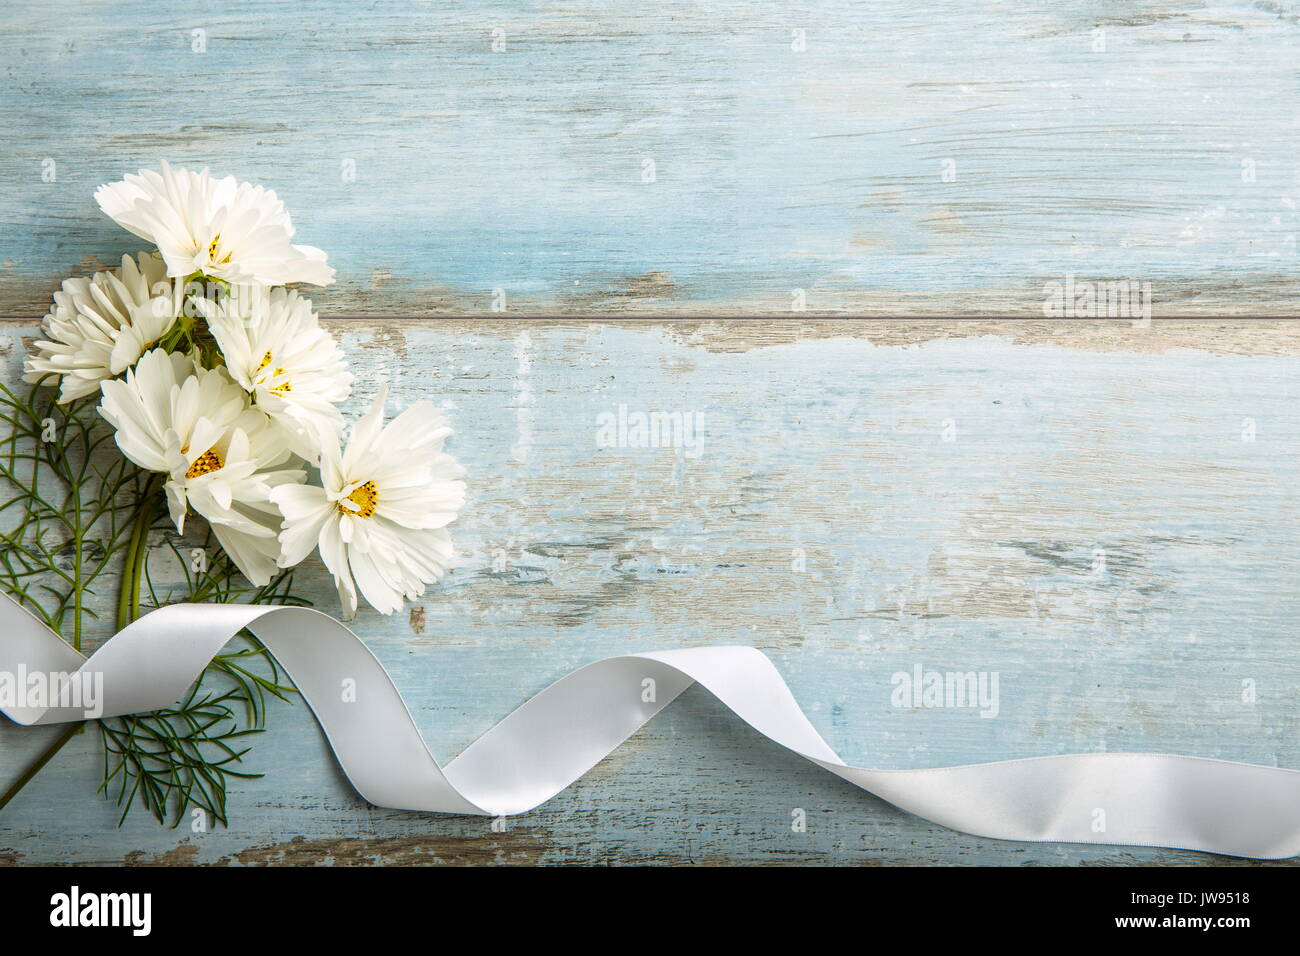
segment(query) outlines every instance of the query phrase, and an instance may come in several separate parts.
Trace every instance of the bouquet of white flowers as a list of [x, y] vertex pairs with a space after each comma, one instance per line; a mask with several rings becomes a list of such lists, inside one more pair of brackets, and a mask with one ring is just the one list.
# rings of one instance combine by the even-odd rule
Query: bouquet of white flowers
[[[307, 299], [288, 284], [331, 284], [334, 273], [321, 249], [294, 244], [292, 220], [274, 191], [165, 164], [99, 188], [95, 197], [105, 214], [156, 248], [123, 258], [118, 268], [64, 281], [25, 364], [25, 380], [35, 388], [25, 400], [1, 385], [0, 405], [11, 432], [0, 444], [0, 474], [11, 490], [0, 504], [11, 520], [1, 523], [0, 584], [78, 647], [94, 581], [120, 563], [118, 629], [138, 617], [144, 589], [159, 604], [147, 566], [150, 530], [163, 506], [179, 537], [192, 514], [203, 520], [215, 554], [183, 568], [189, 586], [175, 599], [295, 603], [286, 573], [316, 551], [333, 577], [346, 620], [356, 616], [359, 594], [380, 613], [391, 614], [445, 573], [453, 553], [447, 528], [464, 502], [463, 470], [442, 449], [451, 429], [428, 401], [411, 405], [385, 426], [383, 387], [344, 441], [342, 411], [353, 386], [345, 357]], [[245, 702], [259, 727], [264, 692], [283, 693], [269, 658], [255, 646], [217, 658], [212, 667], [234, 681], [233, 696], [199, 695], [201, 714], [181, 708], [145, 733], [148, 718], [128, 717], [116, 728], [103, 721], [106, 753], [123, 758], [106, 772], [106, 785], [120, 772], [123, 800], [137, 793], [157, 815], [195, 803], [223, 816], [224, 794], [203, 796], [209, 773], [221, 785], [228, 763], [195, 757], [193, 747], [215, 740], [238, 755], [215, 731], [177, 735], [176, 726], [203, 727], [214, 710], [234, 720], [230, 703]], [[261, 654], [273, 676], [255, 675], [237, 660], [242, 654]], [[110, 433], [122, 457], [107, 453]], [[253, 587], [238, 585], [236, 571]]]

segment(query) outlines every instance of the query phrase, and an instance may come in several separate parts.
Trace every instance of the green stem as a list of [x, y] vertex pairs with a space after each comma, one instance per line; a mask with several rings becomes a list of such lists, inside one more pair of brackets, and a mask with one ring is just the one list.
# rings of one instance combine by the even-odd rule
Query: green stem
[[85, 723], [69, 723], [53, 744], [36, 759], [27, 769], [0, 797], [0, 809], [4, 808], [61, 749], [74, 736], [82, 731]]
[[122, 630], [139, 616], [139, 604], [144, 562], [147, 551], [148, 534], [157, 511], [157, 498], [162, 484], [160, 475], [153, 475], [146, 487], [127, 548], [120, 589], [116, 621], [117, 630]]
[[[138, 616], [142, 571], [147, 550], [148, 533], [157, 512], [158, 494], [162, 486], [160, 475], [152, 475], [146, 488], [128, 546], [121, 583], [116, 624], [119, 631]], [[68, 723], [58, 737], [23, 773], [0, 797], [0, 810], [5, 807], [70, 740], [84, 729], [85, 722]]]

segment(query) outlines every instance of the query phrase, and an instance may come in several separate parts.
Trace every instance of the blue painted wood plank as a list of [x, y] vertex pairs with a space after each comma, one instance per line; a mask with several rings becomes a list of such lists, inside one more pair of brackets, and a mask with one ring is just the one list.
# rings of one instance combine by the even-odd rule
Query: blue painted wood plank
[[1045, 283], [1067, 275], [1149, 281], [1161, 313], [1282, 314], [1296, 311], [1296, 47], [1300, 21], [1285, 4], [1053, 2], [1032, 7], [832, 1], [794, 8], [747, 0], [651, 3], [317, 3], [309, 13], [274, 2], [201, 2], [163, 11], [133, 3], [15, 0], [0, 25], [0, 123], [8, 134], [0, 158], [0, 314], [39, 316], [60, 277], [135, 250], [135, 243], [93, 208], [92, 188], [168, 158], [277, 187], [296, 216], [302, 240], [326, 249], [340, 269], [340, 283], [319, 298], [332, 313], [487, 313], [498, 289], [512, 312], [788, 313], [801, 289], [809, 311], [1039, 315]]
[[[1090, 327], [995, 326], [904, 326], [748, 324], [535, 323], [504, 321], [334, 324], [360, 373], [358, 409], [381, 380], [394, 386], [390, 411], [421, 397], [446, 405], [457, 431], [449, 446], [469, 470], [470, 503], [454, 530], [463, 563], [410, 613], [388, 618], [363, 611], [356, 628], [392, 672], [436, 755], [445, 761], [534, 691], [586, 661], [630, 650], [750, 642], [772, 655], [815, 725], [848, 762], [903, 768], [1077, 751], [1161, 750], [1300, 768], [1295, 697], [1300, 668], [1295, 639], [1300, 427], [1293, 413], [1297, 331], [1283, 323]], [[117, 830], [111, 806], [92, 795], [100, 773], [91, 735], [72, 744], [0, 817], [0, 858], [23, 862], [336, 862], [525, 861], [650, 862], [1223, 863], [1217, 858], [1161, 850], [1003, 843], [960, 835], [901, 813], [764, 743], [700, 692], [691, 692], [577, 786], [495, 834], [487, 821], [398, 813], [365, 807], [341, 778], [304, 706], [277, 706], [250, 760], [269, 775], [232, 793], [233, 827], [201, 834], [164, 830], [138, 815]], [[999, 674], [999, 712], [895, 707], [893, 675], [917, 667]], [[600, 416], [620, 410], [702, 415], [701, 441], [690, 449], [602, 445]], [[0, 328], [5, 381], [15, 378], [30, 324]], [[13, 774], [32, 731], [0, 727], [0, 774]], [[336, 607], [320, 567], [312, 565], [304, 583], [323, 609]], [[792, 810], [807, 811], [808, 832], [791, 832]]]

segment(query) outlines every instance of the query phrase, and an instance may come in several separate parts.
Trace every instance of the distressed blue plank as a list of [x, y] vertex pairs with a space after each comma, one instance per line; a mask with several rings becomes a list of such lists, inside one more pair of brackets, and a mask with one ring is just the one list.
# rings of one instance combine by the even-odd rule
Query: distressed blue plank
[[[361, 375], [356, 407], [385, 379], [394, 387], [391, 411], [421, 397], [446, 405], [457, 429], [450, 446], [470, 471], [471, 501], [454, 531], [464, 562], [409, 615], [361, 614], [356, 628], [392, 672], [438, 758], [449, 758], [530, 694], [581, 663], [622, 651], [748, 642], [772, 655], [815, 725], [850, 763], [913, 767], [1075, 751], [1162, 750], [1300, 768], [1295, 697], [1300, 668], [1295, 642], [1300, 426], [1294, 412], [1295, 332], [1287, 326], [1095, 326], [1082, 348], [1026, 326], [1003, 326], [1001, 335], [963, 335], [962, 327], [823, 326], [788, 336], [785, 326], [502, 322], [335, 324]], [[137, 816], [115, 830], [113, 809], [92, 795], [99, 771], [90, 736], [73, 743], [0, 817], [0, 858], [29, 862], [502, 861], [672, 862], [1223, 863], [1219, 858], [1159, 850], [1004, 843], [963, 836], [899, 812], [761, 741], [701, 693], [691, 692], [577, 786], [495, 834], [486, 821], [398, 813], [365, 807], [342, 781], [305, 707], [278, 707], [251, 760], [270, 776], [236, 788], [229, 831], [166, 831]], [[999, 673], [999, 713], [893, 707], [891, 675], [915, 667]], [[598, 445], [598, 416], [619, 409], [702, 414], [700, 454]], [[0, 772], [13, 774], [31, 730], [0, 727]], [[4, 380], [13, 381], [30, 326], [4, 326]], [[325, 610], [336, 606], [316, 565], [305, 584]], [[808, 833], [790, 831], [793, 809], [807, 811]]]
[[834, 1], [796, 8], [747, 0], [653, 3], [320, 3], [309, 12], [275, 2], [201, 2], [164, 10], [133, 3], [18, 0], [0, 23], [0, 123], [8, 134], [0, 156], [0, 314], [39, 315], [61, 276], [136, 249], [133, 241], [97, 214], [90, 197], [94, 186], [160, 160], [204, 165], [278, 188], [296, 215], [302, 239], [327, 250], [341, 270], [339, 286], [320, 297], [328, 311], [412, 314], [489, 311], [496, 288], [516, 312], [768, 313], [789, 311], [800, 288], [810, 310], [1038, 314], [1044, 282], [1067, 275], [1152, 281], [1158, 312], [1280, 315], [1296, 310], [1296, 52], [1300, 21], [1292, 4], [1055, 2], [1036, 6]]

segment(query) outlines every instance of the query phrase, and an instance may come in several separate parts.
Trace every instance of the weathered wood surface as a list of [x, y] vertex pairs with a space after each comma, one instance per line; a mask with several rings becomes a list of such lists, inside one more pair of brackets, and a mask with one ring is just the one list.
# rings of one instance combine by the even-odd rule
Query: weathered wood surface
[[[0, 312], [8, 382], [58, 280], [111, 262], [139, 244], [96, 212], [93, 187], [167, 158], [276, 187], [293, 211], [301, 240], [328, 250], [340, 281], [313, 294], [326, 315], [445, 317], [338, 325], [369, 387], [387, 377], [399, 403], [428, 395], [449, 404], [474, 494], [456, 535], [466, 563], [409, 617], [362, 617], [358, 629], [394, 673], [438, 756], [447, 758], [534, 690], [590, 658], [634, 648], [752, 640], [774, 655], [817, 726], [849, 761], [905, 766], [1098, 748], [1171, 750], [1300, 767], [1294, 713], [1298, 438], [1292, 390], [1300, 328], [1280, 323], [974, 322], [714, 321], [791, 312], [799, 289], [810, 313], [1040, 317], [1046, 283], [1064, 278], [1150, 281], [1158, 316], [1296, 314], [1297, 49], [1300, 11], [1292, 2], [969, 4], [692, 2], [287, 4], [237, 1], [183, 6], [17, 0], [0, 17]], [[99, 768], [82, 737], [0, 816], [0, 860], [184, 862], [1223, 862], [1181, 852], [1007, 844], [975, 839], [916, 821], [755, 739], [703, 695], [690, 693], [573, 790], [498, 835], [485, 822], [373, 811], [347, 790], [304, 707], [280, 707], [254, 758], [270, 775], [233, 795], [234, 829], [195, 836], [135, 818], [118, 831], [111, 808], [91, 796]], [[890, 708], [890, 674], [913, 664], [1000, 672], [1001, 715]], [[703, 454], [597, 446], [595, 416], [619, 408], [703, 413]], [[0, 775], [40, 747], [45, 732], [0, 727]], [[531, 322], [485, 315], [497, 305], [516, 315], [564, 313], [596, 322]], [[794, 807], [808, 810], [808, 833], [790, 832]], [[1243, 679], [1256, 681], [1257, 702], [1242, 703]], [[334, 606], [317, 571], [315, 596]]]
[[[1296, 579], [1300, 569], [1300, 424], [1294, 410], [1300, 327], [1282, 322], [1130, 323], [556, 322], [505, 320], [333, 324], [361, 373], [358, 407], [382, 380], [395, 388], [391, 409], [424, 396], [446, 405], [458, 430], [449, 446], [470, 471], [471, 501], [454, 530], [464, 563], [410, 613], [388, 619], [363, 611], [356, 628], [392, 672], [437, 757], [446, 760], [531, 693], [580, 664], [619, 651], [748, 642], [772, 655], [818, 728], [850, 763], [912, 767], [1074, 751], [1153, 749], [1300, 768]], [[1224, 864], [1222, 857], [1149, 849], [1002, 843], [955, 833], [898, 811], [764, 742], [699, 691], [690, 692], [575, 787], [495, 834], [487, 820], [400, 813], [366, 807], [342, 780], [305, 706], [279, 706], [250, 760], [269, 775], [232, 794], [233, 828], [200, 834], [162, 829], [138, 815], [117, 830], [112, 806], [92, 795], [100, 772], [91, 735], [73, 742], [0, 817], [0, 859], [15, 862], [264, 863], [479, 862]], [[919, 664], [931, 669], [998, 672], [1001, 711], [989, 720], [968, 709], [895, 709], [890, 676]], [[699, 455], [597, 445], [597, 415], [628, 410], [699, 412], [705, 424]], [[8, 778], [49, 732], [0, 726], [0, 775]], [[32, 324], [0, 326], [4, 380], [13, 381]], [[308, 586], [325, 610], [336, 606], [317, 567]], [[793, 809], [807, 811], [807, 833], [791, 832]]]
[[329, 251], [341, 281], [318, 299], [331, 314], [487, 313], [499, 288], [510, 311], [564, 313], [788, 313], [801, 289], [811, 312], [1040, 315], [1044, 284], [1064, 276], [1151, 281], [1158, 314], [1293, 314], [1300, 303], [1296, 250], [1300, 125], [1295, 122], [1300, 7], [1290, 0], [1206, 2], [1063, 0], [1045, 4], [828, 0], [796, 7], [752, 0], [519, 4], [494, 2], [322, 3], [230, 2], [185, 4], [12, 0], [0, 22], [0, 183], [0, 315], [39, 316], [59, 278], [135, 250], [136, 243], [94, 210], [92, 188], [161, 159], [203, 165], [277, 188], [295, 214], [301, 239]]

